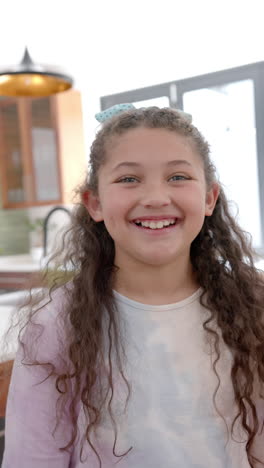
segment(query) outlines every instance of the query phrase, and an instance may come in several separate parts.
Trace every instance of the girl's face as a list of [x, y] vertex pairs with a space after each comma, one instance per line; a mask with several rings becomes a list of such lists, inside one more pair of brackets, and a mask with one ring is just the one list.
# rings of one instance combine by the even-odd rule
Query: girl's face
[[130, 265], [131, 261], [141, 264], [158, 266], [176, 264], [182, 256], [190, 258], [190, 246], [202, 227], [205, 217], [212, 214], [217, 198], [219, 189], [216, 183], [207, 191], [202, 161], [186, 138], [165, 129], [136, 128], [128, 131], [120, 136], [114, 137], [107, 151], [105, 163], [100, 167], [98, 177], [98, 195], [88, 194], [86, 205], [90, 214], [95, 221], [104, 221], [105, 225], [115, 244], [116, 257], [115, 261], [116, 265]]

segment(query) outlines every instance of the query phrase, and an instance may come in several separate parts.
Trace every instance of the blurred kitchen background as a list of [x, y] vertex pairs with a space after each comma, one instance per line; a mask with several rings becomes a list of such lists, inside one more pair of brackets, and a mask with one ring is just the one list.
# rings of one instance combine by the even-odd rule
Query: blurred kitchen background
[[[2, 334], [12, 307], [22, 298], [29, 276], [41, 268], [41, 259], [52, 252], [55, 243], [68, 223], [73, 200], [73, 188], [83, 178], [89, 158], [89, 148], [98, 125], [93, 114], [119, 102], [134, 102], [136, 106], [151, 105], [180, 107], [193, 115], [193, 121], [202, 131], [211, 144], [213, 158], [230, 199], [243, 227], [251, 233], [255, 248], [262, 254], [264, 245], [264, 57], [263, 0], [190, 1], [148, 0], [76, 1], [46, 0], [42, 2], [11, 0], [1, 5], [0, 52], [0, 67], [17, 64], [21, 60], [26, 45], [34, 62], [62, 67], [74, 80], [73, 89], [43, 98], [15, 98], [0, 95], [0, 293], [0, 328]], [[65, 208], [53, 211], [49, 219], [49, 229], [45, 254], [43, 248], [43, 223], [48, 214], [57, 206]]]
[[[0, 97], [0, 257], [27, 254], [40, 243], [35, 231], [39, 231], [41, 222], [52, 207], [59, 205], [71, 207], [73, 186], [83, 177], [89, 157], [89, 147], [98, 124], [93, 116], [99, 110], [119, 102], [133, 102], [137, 105], [154, 104], [183, 108], [193, 114], [193, 121], [205, 134], [212, 146], [212, 153], [229, 198], [237, 202], [241, 224], [252, 233], [255, 246], [262, 250], [263, 242], [263, 229], [261, 215], [264, 197], [260, 182], [262, 180], [264, 151], [261, 131], [264, 117], [263, 30], [261, 22], [263, 2], [259, 1], [210, 1], [191, 2], [142, 0], [130, 3], [118, 0], [110, 2], [60, 1], [52, 2], [48, 0], [41, 3], [30, 1], [10, 1], [2, 10], [3, 23], [0, 32], [2, 46], [0, 50], [0, 66], [19, 63], [27, 46], [34, 62], [59, 66], [75, 79], [73, 90], [39, 99]], [[64, 211], [53, 215], [50, 242], [55, 236], [58, 226], [64, 225], [68, 218]]]

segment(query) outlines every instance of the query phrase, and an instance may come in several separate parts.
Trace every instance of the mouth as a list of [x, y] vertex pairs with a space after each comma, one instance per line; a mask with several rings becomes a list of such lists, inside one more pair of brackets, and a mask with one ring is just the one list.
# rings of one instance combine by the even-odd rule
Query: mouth
[[132, 223], [136, 225], [137, 227], [148, 230], [167, 230], [176, 225], [181, 220], [178, 218], [173, 217], [175, 218], [153, 219], [146, 219], [142, 220], [138, 219], [133, 220]]

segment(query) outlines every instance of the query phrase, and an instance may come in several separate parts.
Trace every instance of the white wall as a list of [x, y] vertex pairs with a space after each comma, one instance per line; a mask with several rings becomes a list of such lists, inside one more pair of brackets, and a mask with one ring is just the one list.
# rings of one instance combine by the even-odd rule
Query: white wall
[[26, 43], [34, 60], [39, 62], [60, 65], [69, 71], [75, 78], [76, 87], [82, 91], [87, 151], [97, 125], [93, 115], [99, 110], [99, 96], [218, 70], [262, 60], [264, 59], [263, 0], [190, 0], [186, 2], [179, 0], [93, 0], [47, 0], [40, 2], [33, 0], [11, 0], [1, 5], [0, 51], [0, 66], [20, 61]]
[[[99, 100], [100, 96], [119, 92], [219, 70], [227, 68], [264, 60], [263, 0], [168, 0], [47, 0], [43, 1], [29, 0], [10, 0], [1, 4], [0, 53], [0, 66], [18, 63], [22, 57], [25, 45], [28, 45], [32, 58], [37, 62], [61, 66], [75, 78], [75, 87], [81, 91], [82, 95], [87, 154], [97, 126], [94, 115], [99, 109]], [[32, 218], [45, 215], [48, 208], [29, 210]]]

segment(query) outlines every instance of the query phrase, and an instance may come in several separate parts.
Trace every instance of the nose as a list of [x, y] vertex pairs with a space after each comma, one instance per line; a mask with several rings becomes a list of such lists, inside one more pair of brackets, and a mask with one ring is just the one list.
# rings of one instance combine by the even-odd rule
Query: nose
[[142, 195], [141, 202], [142, 205], [147, 208], [150, 207], [157, 207], [168, 206], [170, 203], [170, 198], [168, 188], [163, 186], [163, 184], [154, 183], [150, 185], [149, 184], [145, 186], [144, 191]]

